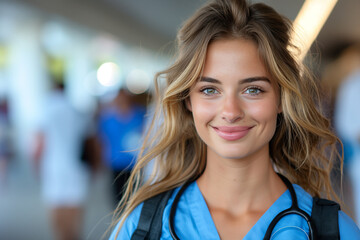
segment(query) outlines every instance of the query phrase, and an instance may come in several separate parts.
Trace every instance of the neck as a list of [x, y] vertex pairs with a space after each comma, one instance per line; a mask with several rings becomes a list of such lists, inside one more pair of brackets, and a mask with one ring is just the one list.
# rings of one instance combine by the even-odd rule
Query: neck
[[286, 191], [286, 187], [273, 169], [269, 154], [264, 154], [243, 159], [225, 159], [215, 154], [208, 149], [207, 165], [204, 173], [197, 181], [199, 188], [204, 196], [209, 208], [218, 208], [230, 211], [237, 215], [251, 211], [260, 211], [268, 209], [282, 193]]

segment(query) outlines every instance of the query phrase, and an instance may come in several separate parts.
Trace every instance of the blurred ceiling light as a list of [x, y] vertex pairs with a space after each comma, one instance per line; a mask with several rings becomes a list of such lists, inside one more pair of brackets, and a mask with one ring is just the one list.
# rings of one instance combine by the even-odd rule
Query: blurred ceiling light
[[126, 85], [129, 91], [135, 94], [140, 94], [145, 92], [149, 89], [151, 80], [149, 76], [145, 71], [138, 69], [133, 69], [128, 75], [126, 79]]
[[90, 95], [95, 96], [101, 96], [105, 94], [107, 89], [106, 88], [105, 86], [101, 85], [97, 78], [97, 73], [98, 72], [94, 71], [89, 73], [84, 77], [83, 82], [83, 86], [84, 88]]
[[320, 31], [336, 4], [338, 0], [306, 0], [301, 8], [299, 13], [296, 18], [294, 22], [294, 30], [292, 38], [295, 45], [300, 48], [300, 54], [299, 56], [300, 60], [303, 60]]
[[295, 45], [300, 48], [300, 54], [299, 56], [300, 60], [303, 60], [315, 39], [335, 6], [338, 0], [306, 0], [303, 5], [299, 13], [294, 22], [294, 30], [292, 38]]
[[120, 80], [120, 69], [118, 65], [112, 62], [106, 62], [101, 65], [97, 71], [97, 78], [99, 82], [101, 85], [109, 87], [114, 86], [119, 84]]

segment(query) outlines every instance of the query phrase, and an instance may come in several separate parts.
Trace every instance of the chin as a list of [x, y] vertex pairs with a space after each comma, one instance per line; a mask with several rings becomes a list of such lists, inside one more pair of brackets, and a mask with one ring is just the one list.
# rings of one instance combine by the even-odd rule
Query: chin
[[221, 151], [215, 151], [214, 150], [215, 154], [224, 159], [234, 159], [232, 160], [242, 159], [247, 157], [251, 155], [249, 152], [245, 151], [239, 151], [239, 148], [235, 149], [227, 149], [225, 148]]

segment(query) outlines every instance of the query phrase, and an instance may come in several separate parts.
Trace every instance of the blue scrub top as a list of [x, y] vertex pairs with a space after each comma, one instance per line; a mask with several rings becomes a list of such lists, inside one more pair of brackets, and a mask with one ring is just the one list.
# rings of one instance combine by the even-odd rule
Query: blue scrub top
[[[180, 239], [197, 239], [220, 240], [220, 238], [204, 198], [198, 187], [197, 183], [193, 182], [185, 191], [181, 197], [178, 204], [175, 216], [175, 230]], [[286, 240], [290, 239], [305, 240], [309, 239], [308, 235], [309, 229], [306, 220], [297, 215], [287, 215], [281, 219], [273, 230], [271, 240]], [[263, 238], [270, 223], [277, 214], [291, 206], [292, 202], [289, 190], [282, 194], [249, 231], [243, 240], [263, 239]], [[360, 230], [352, 220], [343, 212], [339, 210], [339, 222], [340, 236], [341, 240], [351, 240], [360, 239]], [[115, 240], [121, 240], [130, 239], [137, 226], [143, 204], [141, 204], [129, 215]], [[312, 197], [304, 190], [300, 186], [293, 184], [297, 196], [299, 207], [310, 215], [312, 207]], [[179, 188], [176, 188], [166, 206], [163, 217], [162, 235], [161, 240], [172, 240], [169, 230], [168, 220], [172, 203]], [[114, 240], [118, 227], [117, 225], [109, 239]]]

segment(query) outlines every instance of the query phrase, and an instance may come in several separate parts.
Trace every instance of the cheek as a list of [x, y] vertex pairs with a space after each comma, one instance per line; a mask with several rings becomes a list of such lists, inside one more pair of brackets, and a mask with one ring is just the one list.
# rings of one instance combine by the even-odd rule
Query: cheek
[[276, 124], [276, 123], [278, 111], [278, 107], [275, 102], [267, 102], [263, 101], [265, 102], [260, 102], [257, 104], [253, 104], [252, 106], [247, 108], [247, 113], [258, 122], [264, 124], [264, 126], [270, 126], [274, 125], [275, 128]]
[[197, 99], [192, 99], [191, 101], [191, 105], [193, 117], [194, 119], [195, 125], [197, 129], [205, 125], [212, 120], [215, 114], [215, 110], [213, 104], [210, 103], [205, 101], [197, 101]]
[[214, 113], [214, 109], [211, 108], [211, 105], [207, 104], [197, 104], [195, 107], [194, 104], [192, 108], [193, 110], [193, 114], [194, 118], [198, 119], [202, 119], [204, 120], [211, 117]]

